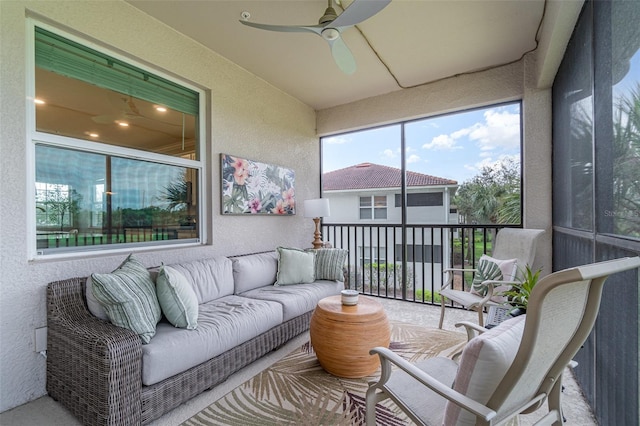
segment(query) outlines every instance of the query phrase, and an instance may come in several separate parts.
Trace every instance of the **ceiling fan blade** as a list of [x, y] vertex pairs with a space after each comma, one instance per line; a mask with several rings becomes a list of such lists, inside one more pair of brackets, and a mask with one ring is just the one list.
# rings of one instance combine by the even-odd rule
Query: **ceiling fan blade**
[[337, 65], [344, 73], [349, 75], [353, 74], [356, 70], [356, 63], [352, 53], [341, 37], [336, 38], [338, 39], [328, 41], [330, 46], [333, 57]]
[[392, 0], [354, 0], [336, 19], [327, 25], [332, 28], [353, 26], [368, 19], [376, 14], [386, 7]]
[[244, 25], [260, 29], [279, 32], [309, 32], [319, 34], [324, 27], [325, 26], [319, 25], [297, 26], [275, 25], [256, 23], [253, 22], [240, 20], [238, 21]]

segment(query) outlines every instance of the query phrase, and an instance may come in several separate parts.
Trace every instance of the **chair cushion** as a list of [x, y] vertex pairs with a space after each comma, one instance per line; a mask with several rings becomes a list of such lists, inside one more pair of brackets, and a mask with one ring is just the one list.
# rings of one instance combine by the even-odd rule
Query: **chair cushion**
[[277, 277], [275, 285], [280, 286], [305, 283], [310, 283], [315, 281], [315, 262], [316, 254], [314, 251], [308, 252], [299, 249], [279, 247], [276, 249], [278, 256], [278, 264]]
[[[486, 255], [482, 255], [476, 267], [477, 271], [474, 277], [471, 288], [471, 293], [475, 294], [482, 297], [486, 296], [488, 290], [487, 286], [482, 283], [487, 280], [498, 280], [513, 281], [516, 274], [517, 263], [517, 259], [505, 259], [507, 260], [496, 259]], [[504, 291], [508, 290], [510, 286], [496, 286], [494, 289], [494, 297], [491, 299], [498, 302], [507, 300], [499, 294]]]
[[191, 330], [197, 328], [198, 308], [198, 300], [194, 290], [183, 274], [169, 266], [163, 265], [160, 269], [156, 282], [156, 292], [160, 306], [164, 315], [170, 323], [176, 327], [182, 328], [186, 328]]
[[[520, 344], [525, 323], [526, 315], [522, 315], [508, 320], [469, 341], [463, 351], [454, 383], [453, 389], [482, 404], [486, 404], [507, 372], [514, 359]], [[445, 412], [444, 424], [459, 425], [476, 425], [475, 416], [448, 401]]]
[[104, 308], [112, 324], [135, 331], [146, 345], [155, 334], [157, 325], [161, 318], [161, 309], [156, 296], [155, 285], [152, 280], [149, 272], [133, 255], [129, 255], [125, 261], [112, 273], [102, 274], [95, 273], [91, 275], [93, 286], [93, 295]]
[[344, 281], [344, 266], [348, 253], [346, 249], [330, 248], [326, 249], [310, 249], [306, 251], [314, 250], [316, 254], [315, 273], [315, 280], [329, 280]]
[[[403, 405], [417, 417], [424, 421], [424, 424], [431, 425], [442, 425], [447, 401], [445, 398], [433, 393], [429, 392], [427, 388], [403, 370], [396, 369], [384, 387], [399, 400], [402, 401]], [[448, 386], [452, 386], [458, 366], [456, 362], [448, 358], [440, 356], [415, 362], [414, 365], [434, 378], [438, 381]], [[428, 398], [424, 397], [428, 394]]]

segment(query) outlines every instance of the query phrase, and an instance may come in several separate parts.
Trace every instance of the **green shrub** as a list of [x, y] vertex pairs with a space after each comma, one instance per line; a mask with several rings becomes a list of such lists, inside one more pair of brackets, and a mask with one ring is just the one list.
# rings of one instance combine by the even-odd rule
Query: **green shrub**
[[[432, 294], [432, 292], [428, 290], [424, 290], [424, 301], [427, 302], [431, 302]], [[423, 299], [423, 290], [419, 289], [415, 291], [415, 300], [419, 300], [422, 301]], [[440, 294], [436, 292], [434, 295], [433, 299], [434, 303], [440, 303], [441, 299], [441, 298]]]

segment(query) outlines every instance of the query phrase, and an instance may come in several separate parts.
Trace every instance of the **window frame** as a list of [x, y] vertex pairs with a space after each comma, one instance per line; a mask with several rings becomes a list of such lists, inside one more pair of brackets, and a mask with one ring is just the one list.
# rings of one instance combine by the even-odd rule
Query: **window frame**
[[[165, 249], [186, 246], [194, 246], [206, 244], [208, 235], [205, 205], [209, 202], [207, 195], [208, 191], [207, 176], [210, 165], [206, 158], [206, 143], [207, 137], [205, 121], [206, 113], [206, 92], [185, 80], [175, 78], [162, 70], [142, 63], [136, 59], [119, 54], [113, 48], [93, 42], [32, 18], [27, 18], [27, 57], [26, 70], [27, 95], [25, 101], [27, 128], [26, 134], [27, 160], [26, 170], [27, 176], [27, 243], [29, 260], [49, 259], [75, 257], [85, 257], [89, 255], [104, 254], [129, 253], [133, 251], [147, 251], [153, 249]], [[179, 240], [170, 240], [142, 243], [120, 243], [114, 246], [108, 245], [86, 246], [91, 248], [66, 250], [44, 253], [37, 249], [36, 235], [37, 231], [35, 186], [36, 182], [36, 145], [46, 145], [66, 149], [72, 149], [97, 154], [114, 156], [139, 161], [146, 161], [161, 164], [189, 168], [197, 170], [197, 178], [198, 192], [196, 200], [199, 220], [199, 234], [195, 239]], [[36, 131], [36, 106], [34, 102], [36, 81], [35, 74], [35, 27], [39, 27], [134, 66], [198, 93], [198, 143], [196, 160], [144, 151], [136, 149]]]
[[[383, 221], [388, 220], [388, 197], [385, 195], [358, 195], [358, 216], [359, 220], [364, 220]], [[376, 207], [376, 198], [385, 198], [385, 207]], [[375, 215], [376, 210], [380, 211], [384, 210], [385, 214], [385, 218], [376, 218]], [[367, 218], [363, 218], [362, 215], [363, 210], [370, 211], [371, 217]], [[362, 199], [369, 199], [370, 205], [368, 206], [362, 206]]]

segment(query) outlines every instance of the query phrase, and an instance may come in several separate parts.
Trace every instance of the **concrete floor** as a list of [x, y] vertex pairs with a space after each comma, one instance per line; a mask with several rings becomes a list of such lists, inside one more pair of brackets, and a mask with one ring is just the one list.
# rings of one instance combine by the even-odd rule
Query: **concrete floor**
[[[308, 340], [308, 333], [303, 333], [279, 349], [258, 360], [232, 376], [228, 380], [209, 391], [203, 393], [151, 423], [152, 426], [171, 426], [180, 424], [259, 372], [280, 359]], [[0, 414], [0, 426], [72, 426], [81, 425], [72, 415], [49, 397], [45, 396], [29, 403]], [[573, 376], [572, 372], [567, 370], [563, 377], [565, 388], [563, 395], [563, 408], [566, 419], [565, 426], [584, 426], [597, 425], [590, 408], [585, 401], [582, 393]], [[421, 324], [427, 327], [437, 327], [441, 308], [432, 306], [385, 299], [377, 299], [383, 304], [390, 320]], [[448, 309], [443, 328], [449, 330], [462, 331], [455, 328], [454, 323], [461, 321], [477, 321], [477, 313], [458, 309]], [[546, 413], [546, 409], [543, 407], [534, 413], [520, 417], [520, 424], [526, 426], [531, 425]]]

